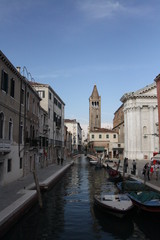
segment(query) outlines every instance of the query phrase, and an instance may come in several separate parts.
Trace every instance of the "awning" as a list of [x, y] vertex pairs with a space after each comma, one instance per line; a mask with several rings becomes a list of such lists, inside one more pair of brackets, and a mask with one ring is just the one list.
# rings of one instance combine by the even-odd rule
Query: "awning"
[[95, 147], [93, 148], [97, 151], [104, 151], [106, 149], [103, 147]]

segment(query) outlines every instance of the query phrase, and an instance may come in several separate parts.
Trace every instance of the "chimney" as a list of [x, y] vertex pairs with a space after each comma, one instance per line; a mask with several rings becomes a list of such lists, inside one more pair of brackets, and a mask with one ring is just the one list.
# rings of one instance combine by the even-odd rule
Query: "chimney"
[[21, 67], [17, 66], [16, 68], [19, 73], [20, 73]]

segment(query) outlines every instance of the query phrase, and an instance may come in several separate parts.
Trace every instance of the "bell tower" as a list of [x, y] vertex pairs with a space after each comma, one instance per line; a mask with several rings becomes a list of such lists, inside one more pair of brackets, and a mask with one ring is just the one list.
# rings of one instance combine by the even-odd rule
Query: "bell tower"
[[101, 128], [101, 98], [98, 93], [98, 91], [96, 86], [95, 84], [93, 90], [92, 94], [89, 99], [89, 131], [91, 131], [95, 129], [96, 128]]

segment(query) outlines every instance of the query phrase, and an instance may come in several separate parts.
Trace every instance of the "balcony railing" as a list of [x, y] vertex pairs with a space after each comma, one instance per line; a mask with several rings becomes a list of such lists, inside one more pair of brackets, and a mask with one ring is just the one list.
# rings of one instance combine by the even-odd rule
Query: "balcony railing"
[[10, 140], [0, 139], [0, 152], [4, 152], [5, 153], [6, 152], [7, 153], [11, 151], [11, 141]]

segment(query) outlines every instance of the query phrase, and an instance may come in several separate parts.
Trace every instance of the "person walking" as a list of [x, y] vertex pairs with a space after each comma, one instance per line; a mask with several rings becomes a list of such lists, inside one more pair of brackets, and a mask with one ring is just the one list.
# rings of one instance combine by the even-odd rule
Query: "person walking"
[[61, 158], [61, 165], [63, 165], [63, 160], [64, 160], [62, 156]]
[[150, 170], [149, 163], [146, 163], [143, 168], [144, 182], [146, 182], [147, 177], [150, 182], [150, 177], [149, 173], [150, 175]]
[[124, 161], [124, 173], [127, 173], [128, 163], [128, 158], [125, 158]]
[[136, 161], [134, 159], [132, 163], [133, 168], [133, 172], [132, 170], [133, 175], [136, 175]]
[[58, 166], [60, 162], [60, 156], [58, 154], [57, 161]]

